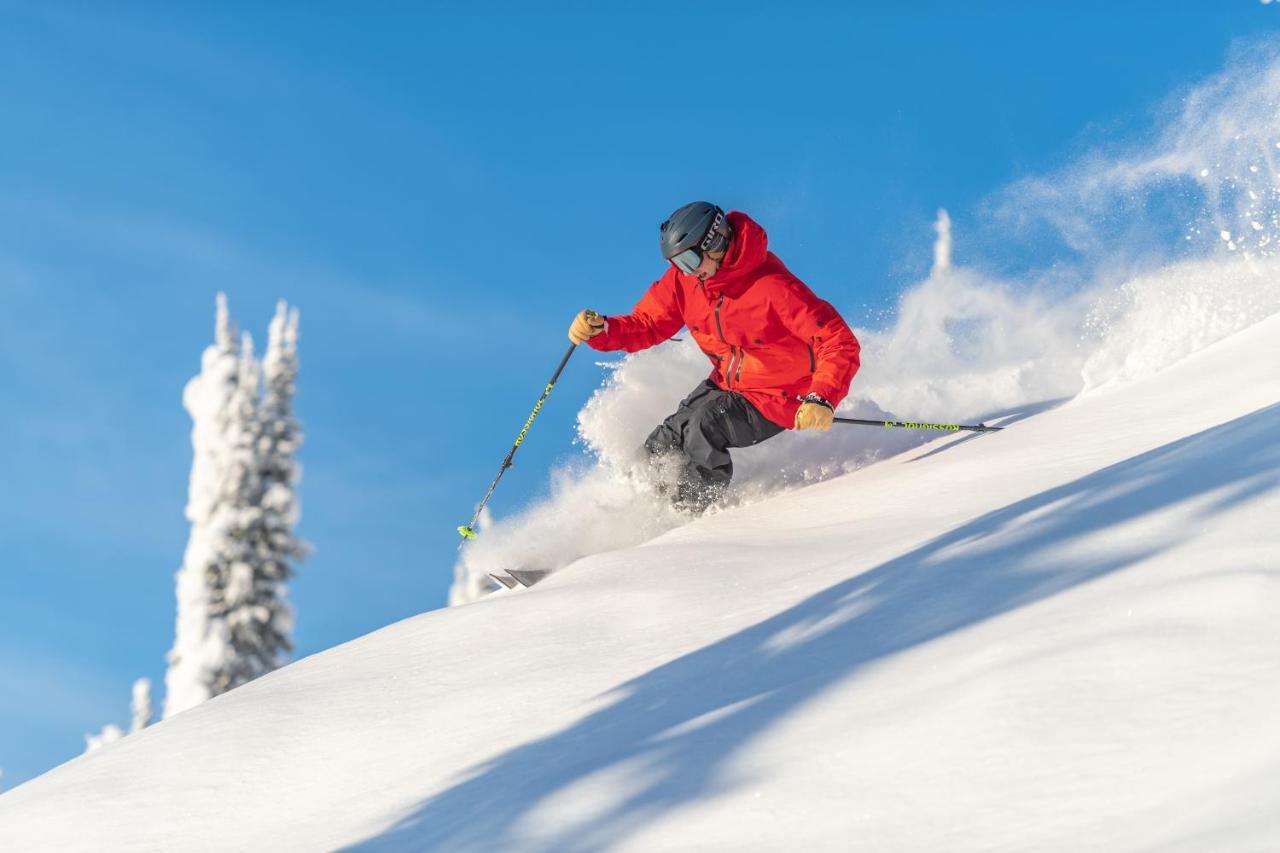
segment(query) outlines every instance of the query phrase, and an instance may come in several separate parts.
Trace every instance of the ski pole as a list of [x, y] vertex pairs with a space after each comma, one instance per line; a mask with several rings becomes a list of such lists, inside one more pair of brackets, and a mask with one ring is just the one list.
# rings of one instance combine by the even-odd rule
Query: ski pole
[[578, 344], [571, 344], [519, 434], [503, 462], [499, 471], [476, 510], [470, 523], [456, 528], [464, 540], [459, 547], [467, 540], [476, 538], [475, 526], [485, 506], [494, 492], [505, 471], [512, 466], [514, 455], [522, 443], [569, 360]]
[[[981, 432], [1000, 431], [1003, 427], [987, 426], [981, 423], [974, 425], [928, 423], [922, 422], [860, 419], [837, 417], [833, 417], [833, 422], [854, 425], [874, 426], [879, 427], [916, 429], [946, 431], [970, 431]], [[805, 402], [803, 397], [795, 396], [794, 399], [800, 402]]]
[[969, 431], [982, 432], [999, 431], [1003, 427], [989, 426], [980, 423], [975, 425], [945, 424], [859, 419], [836, 417], [832, 420], [837, 423], [872, 426], [947, 431]]

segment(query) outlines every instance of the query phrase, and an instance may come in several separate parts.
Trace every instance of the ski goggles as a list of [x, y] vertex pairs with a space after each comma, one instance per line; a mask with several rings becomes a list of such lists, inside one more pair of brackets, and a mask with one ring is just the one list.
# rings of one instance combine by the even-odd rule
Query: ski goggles
[[694, 248], [689, 248], [679, 253], [670, 258], [671, 263], [686, 274], [693, 274], [701, 264], [703, 256], [699, 250]]

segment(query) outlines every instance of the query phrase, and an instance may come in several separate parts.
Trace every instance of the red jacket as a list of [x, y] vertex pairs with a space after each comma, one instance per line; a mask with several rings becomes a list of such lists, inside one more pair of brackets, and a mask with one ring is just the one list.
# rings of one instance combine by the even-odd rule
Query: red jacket
[[667, 340], [685, 326], [714, 366], [710, 377], [718, 387], [742, 394], [768, 419], [785, 428], [792, 428], [800, 397], [813, 392], [837, 406], [844, 397], [859, 366], [860, 345], [850, 328], [830, 304], [820, 299], [768, 250], [765, 230], [745, 214], [737, 211], [727, 214], [734, 233], [730, 249], [717, 273], [705, 282], [672, 266], [649, 289], [628, 315], [608, 316], [607, 329], [587, 342], [595, 350], [636, 352]]

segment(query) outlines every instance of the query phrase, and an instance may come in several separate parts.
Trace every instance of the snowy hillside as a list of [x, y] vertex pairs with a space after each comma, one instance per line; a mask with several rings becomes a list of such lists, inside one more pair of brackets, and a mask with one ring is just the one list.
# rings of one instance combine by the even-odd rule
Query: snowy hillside
[[368, 850], [1280, 850], [1280, 463], [1280, 315], [1273, 315], [1156, 372], [1126, 376], [1027, 417], [1012, 413], [1002, 433], [945, 437], [864, 469], [686, 525], [643, 544], [581, 558], [538, 587], [416, 617], [285, 668], [0, 795], [0, 847], [7, 851]]

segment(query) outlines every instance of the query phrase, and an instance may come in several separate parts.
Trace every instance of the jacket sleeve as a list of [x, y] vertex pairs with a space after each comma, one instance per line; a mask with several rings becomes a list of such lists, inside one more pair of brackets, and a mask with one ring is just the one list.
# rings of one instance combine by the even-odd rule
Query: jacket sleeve
[[669, 272], [653, 284], [633, 308], [631, 313], [624, 315], [607, 315], [607, 326], [605, 331], [587, 340], [589, 347], [601, 351], [623, 350], [627, 352], [634, 352], [654, 346], [672, 337], [683, 327], [684, 321], [679, 301], [674, 275]]
[[808, 343], [814, 354], [815, 367], [809, 393], [816, 393], [836, 407], [846, 397], [852, 380], [860, 365], [860, 345], [854, 333], [833, 306], [818, 297], [801, 281], [793, 278], [785, 283], [780, 296], [774, 303], [774, 311], [785, 326], [795, 335]]

